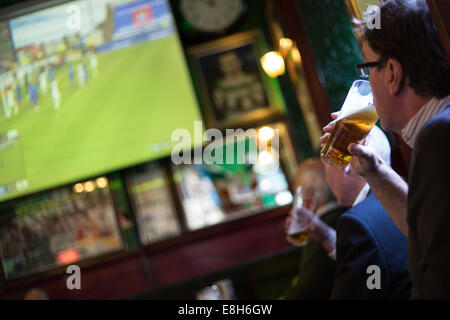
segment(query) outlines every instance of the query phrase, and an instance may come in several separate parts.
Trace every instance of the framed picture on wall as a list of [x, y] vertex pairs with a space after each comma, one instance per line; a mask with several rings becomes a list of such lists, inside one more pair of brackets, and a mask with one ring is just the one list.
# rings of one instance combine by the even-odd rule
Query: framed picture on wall
[[136, 214], [141, 242], [145, 245], [181, 234], [181, 228], [177, 219], [176, 213], [169, 187], [169, 183], [165, 174], [160, 165], [156, 162], [151, 162], [132, 169], [131, 169], [126, 178], [128, 188], [131, 198], [133, 209]]
[[277, 83], [275, 79], [270, 79], [263, 71], [259, 61], [260, 57], [264, 54], [259, 33], [255, 31], [250, 31], [227, 37], [188, 49], [188, 53], [195, 77], [195, 81], [200, 95], [201, 104], [203, 108], [207, 127], [212, 128], [232, 128], [280, 114], [280, 103], [276, 93]]

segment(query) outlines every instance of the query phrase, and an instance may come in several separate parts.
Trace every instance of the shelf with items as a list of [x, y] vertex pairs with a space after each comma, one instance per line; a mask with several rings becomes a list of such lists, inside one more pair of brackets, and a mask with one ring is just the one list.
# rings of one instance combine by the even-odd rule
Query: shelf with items
[[185, 217], [188, 230], [196, 230], [207, 226], [226, 222], [241, 216], [246, 216], [290, 203], [293, 197], [289, 189], [292, 167], [296, 165], [295, 156], [284, 124], [280, 122], [262, 126], [226, 136], [221, 140], [217, 140], [205, 147], [203, 155], [206, 161], [195, 164], [172, 165], [173, 179], [176, 185], [176, 192], [180, 200]]
[[105, 176], [61, 187], [2, 204], [0, 230], [0, 240], [3, 275], [6, 280], [11, 280], [47, 271], [61, 266], [79, 262], [88, 259], [124, 250], [125, 245], [117, 218], [115, 205], [108, 180]]

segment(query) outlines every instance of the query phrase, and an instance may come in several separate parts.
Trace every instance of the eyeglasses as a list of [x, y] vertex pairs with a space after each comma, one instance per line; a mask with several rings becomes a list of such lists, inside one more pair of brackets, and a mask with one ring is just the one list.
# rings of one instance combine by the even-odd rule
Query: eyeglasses
[[370, 74], [370, 68], [378, 66], [381, 62], [382, 61], [378, 61], [376, 62], [361, 63], [355, 65], [358, 70], [359, 75], [362, 77], [368, 78]]

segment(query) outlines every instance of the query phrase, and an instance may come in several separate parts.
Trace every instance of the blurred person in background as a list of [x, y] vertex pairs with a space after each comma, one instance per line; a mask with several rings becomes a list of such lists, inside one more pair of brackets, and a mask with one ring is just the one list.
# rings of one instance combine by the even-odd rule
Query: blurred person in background
[[[335, 261], [329, 258], [328, 254], [320, 244], [315, 242], [309, 241], [301, 250], [301, 255], [297, 274], [291, 281], [290, 285], [281, 299], [293, 300], [298, 299], [320, 299], [324, 300], [329, 299], [333, 285], [334, 276], [336, 269], [336, 265]], [[300, 164], [297, 170], [294, 183], [295, 189], [299, 186], [306, 187], [312, 187], [317, 195], [317, 206], [316, 215], [326, 224], [334, 229], [339, 218], [348, 208], [337, 205], [336, 200], [326, 182], [324, 167], [320, 159], [308, 159]], [[291, 221], [292, 210], [286, 220], [286, 235], [288, 232], [288, 227]]]
[[[326, 178], [329, 185], [340, 205], [353, 207], [340, 217], [335, 231], [325, 224], [307, 209], [299, 209], [299, 213], [308, 216], [310, 220], [310, 238], [323, 246], [330, 256], [336, 256], [337, 268], [335, 276], [331, 299], [408, 299], [411, 292], [411, 283], [407, 268], [407, 240], [391, 219], [364, 179], [354, 171], [350, 164], [344, 169], [337, 168], [325, 163]], [[365, 141], [365, 145], [380, 157], [386, 164], [390, 164], [390, 145], [382, 130], [375, 126], [370, 132]], [[373, 265], [377, 270], [377, 274], [371, 278]]]

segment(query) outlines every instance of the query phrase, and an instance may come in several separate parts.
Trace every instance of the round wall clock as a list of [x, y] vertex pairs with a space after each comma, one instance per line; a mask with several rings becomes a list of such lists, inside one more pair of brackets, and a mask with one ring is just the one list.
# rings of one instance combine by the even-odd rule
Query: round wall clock
[[196, 29], [203, 32], [208, 32], [212, 33], [216, 32], [220, 32], [231, 26], [240, 16], [244, 12], [245, 6], [243, 0], [180, 0], [180, 10], [186, 20]]

